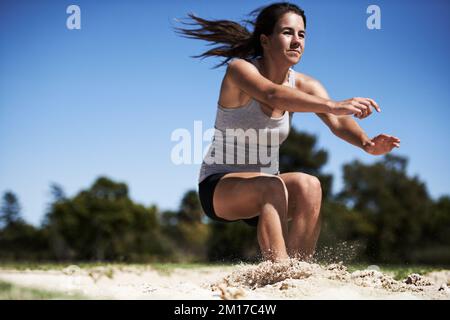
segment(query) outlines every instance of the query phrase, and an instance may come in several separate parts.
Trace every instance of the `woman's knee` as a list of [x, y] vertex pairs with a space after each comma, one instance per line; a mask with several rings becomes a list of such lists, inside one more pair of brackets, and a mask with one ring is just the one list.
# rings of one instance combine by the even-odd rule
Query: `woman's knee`
[[321, 197], [322, 193], [322, 189], [320, 180], [316, 177], [314, 176], [310, 176], [310, 178], [308, 182], [310, 186], [311, 190], [313, 190], [313, 191], [317, 197]]
[[268, 176], [266, 177], [261, 177], [261, 181], [260, 185], [261, 189], [261, 205], [268, 203], [281, 203], [287, 206], [288, 202], [288, 191], [286, 186], [284, 182], [280, 177], [276, 176]]
[[321, 184], [320, 180], [316, 177], [311, 175], [305, 174], [300, 174], [295, 181], [293, 192], [298, 196], [302, 198], [302, 201], [315, 200], [321, 200], [322, 191]]
[[289, 192], [289, 196], [292, 200], [293, 204], [292, 208], [290, 208], [290, 218], [295, 218], [299, 214], [303, 215], [308, 214], [319, 217], [320, 213], [320, 210], [322, 198], [322, 192], [320, 180], [316, 177], [311, 175], [299, 173], [296, 179], [291, 180]]

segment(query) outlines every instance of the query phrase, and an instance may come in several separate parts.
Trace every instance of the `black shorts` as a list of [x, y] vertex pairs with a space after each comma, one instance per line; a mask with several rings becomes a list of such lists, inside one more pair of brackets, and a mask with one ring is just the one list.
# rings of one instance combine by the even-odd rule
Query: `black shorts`
[[[218, 173], [210, 175], [203, 180], [199, 185], [199, 196], [202, 208], [207, 216], [212, 219], [216, 221], [225, 222], [233, 222], [235, 221], [225, 219], [218, 217], [215, 213], [213, 206], [213, 197], [215, 188], [217, 184], [222, 177], [228, 173]], [[249, 225], [256, 227], [258, 223], [259, 216], [248, 219], [240, 219]], [[236, 221], [240, 220], [235, 220]]]

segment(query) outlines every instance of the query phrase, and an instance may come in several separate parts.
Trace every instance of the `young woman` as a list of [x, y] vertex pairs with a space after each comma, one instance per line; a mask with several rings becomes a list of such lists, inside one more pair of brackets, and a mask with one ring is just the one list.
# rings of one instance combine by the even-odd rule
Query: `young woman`
[[[376, 102], [369, 98], [356, 97], [342, 101], [332, 101], [323, 86], [314, 78], [294, 71], [291, 67], [299, 62], [304, 51], [306, 19], [304, 11], [294, 4], [286, 3], [275, 3], [254, 12], [257, 16], [252, 33], [238, 23], [226, 20], [208, 21], [190, 14], [197, 29], [176, 29], [185, 36], [224, 44], [208, 51], [197, 57], [218, 56], [227, 58], [218, 66], [228, 64], [222, 83], [218, 103], [215, 125], [216, 133], [207, 156], [202, 163], [199, 180], [199, 196], [204, 211], [212, 219], [225, 222], [242, 220], [257, 227], [257, 237], [264, 259], [277, 260], [293, 257], [307, 259], [313, 256], [320, 229], [321, 186], [318, 178], [304, 173], [296, 172], [279, 173], [278, 168], [279, 145], [287, 138], [293, 112], [315, 112], [335, 135], [373, 155], [382, 155], [400, 146], [400, 139], [383, 133], [370, 139], [351, 116], [361, 119], [371, 116], [372, 110], [381, 111]], [[252, 155], [261, 155], [261, 148], [271, 153], [269, 167], [260, 160], [249, 161]], [[245, 162], [237, 161], [233, 150], [244, 148]], [[239, 146], [234, 138], [244, 137], [257, 139]], [[252, 130], [258, 134], [246, 134]], [[271, 137], [264, 140], [264, 134]]]

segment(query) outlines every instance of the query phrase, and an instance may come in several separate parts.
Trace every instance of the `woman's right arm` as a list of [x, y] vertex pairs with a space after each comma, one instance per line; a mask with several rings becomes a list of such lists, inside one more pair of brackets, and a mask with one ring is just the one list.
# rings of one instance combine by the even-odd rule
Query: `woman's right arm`
[[281, 85], [276, 84], [261, 75], [256, 67], [252, 64], [242, 59], [235, 59], [228, 64], [227, 72], [233, 82], [238, 87], [248, 95], [268, 105], [273, 108], [281, 108], [286, 111], [295, 112], [331, 113], [337, 115], [354, 115], [362, 118], [366, 115], [370, 114], [367, 109], [371, 106], [378, 108], [376, 104], [372, 99], [364, 98], [354, 98], [338, 102], [309, 94], [296, 89]]

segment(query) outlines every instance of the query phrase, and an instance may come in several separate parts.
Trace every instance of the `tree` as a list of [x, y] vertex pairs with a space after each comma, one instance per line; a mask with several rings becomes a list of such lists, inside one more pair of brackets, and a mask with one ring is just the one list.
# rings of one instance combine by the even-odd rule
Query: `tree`
[[17, 198], [15, 194], [10, 191], [8, 191], [4, 193], [2, 206], [1, 207], [1, 214], [0, 219], [3, 223], [6, 226], [22, 220], [20, 216], [20, 212], [21, 208]]
[[1, 219], [3, 222], [4, 226], [0, 231], [0, 258], [3, 260], [13, 260], [24, 259], [28, 260], [49, 258], [47, 240], [44, 232], [27, 223], [22, 219], [20, 214], [21, 208], [17, 197], [12, 191], [6, 191], [3, 197], [3, 203], [1, 209]]
[[422, 262], [425, 263], [450, 265], [450, 196], [441, 196], [438, 200], [433, 203], [425, 222], [422, 243], [422, 249], [417, 254], [416, 258]]
[[364, 165], [357, 160], [344, 166], [344, 187], [338, 198], [344, 201], [352, 210], [356, 211], [367, 227], [352, 234], [353, 238], [366, 239], [366, 256], [373, 261], [390, 262], [417, 262], [416, 252], [421, 245], [423, 227], [426, 223], [431, 207], [431, 202], [425, 186], [417, 177], [409, 178], [406, 173], [407, 158], [391, 155], [386, 155], [383, 160], [371, 165]]
[[169, 236], [173, 245], [176, 249], [177, 255], [176, 259], [179, 261], [197, 261], [206, 259], [207, 248], [207, 244], [210, 230], [209, 225], [203, 222], [204, 215], [201, 206], [198, 194], [195, 190], [188, 190], [183, 196], [178, 211], [168, 211], [164, 212], [161, 218], [164, 232]]
[[433, 204], [430, 215], [428, 220], [428, 225], [427, 242], [431, 242], [435, 244], [450, 246], [450, 196], [442, 196]]
[[195, 190], [191, 190], [186, 192], [181, 201], [179, 213], [181, 221], [192, 222], [201, 222], [203, 215], [203, 213], [198, 195], [198, 194]]
[[208, 259], [211, 261], [238, 261], [242, 260], [253, 261], [259, 258], [260, 256], [259, 248], [257, 240], [256, 228], [248, 226], [243, 221], [228, 223], [212, 221], [210, 224], [211, 229], [208, 241]]
[[50, 192], [52, 196], [53, 202], [56, 202], [65, 200], [66, 198], [65, 191], [64, 193], [63, 187], [56, 183], [52, 183], [50, 186]]
[[153, 206], [148, 208], [134, 203], [128, 196], [128, 187], [123, 183], [117, 183], [105, 177], [99, 177], [89, 189], [80, 191], [73, 199], [58, 200], [52, 204], [46, 218], [45, 228], [49, 229], [53, 251], [58, 259], [105, 260], [118, 260], [133, 261], [153, 259], [156, 257], [163, 258], [171, 253], [167, 250], [166, 242], [161, 232], [157, 216], [157, 208]]

